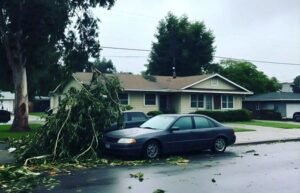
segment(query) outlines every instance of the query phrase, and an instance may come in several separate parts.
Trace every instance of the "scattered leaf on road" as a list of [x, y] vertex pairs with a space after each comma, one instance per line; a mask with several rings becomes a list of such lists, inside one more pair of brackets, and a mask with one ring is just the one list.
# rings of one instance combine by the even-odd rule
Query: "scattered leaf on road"
[[154, 193], [165, 193], [165, 190], [159, 189], [158, 189], [153, 192]]
[[210, 180], [214, 183], [216, 183], [216, 180], [213, 178]]
[[253, 153], [257, 151], [254, 150], [249, 150], [244, 153]]
[[133, 174], [129, 174], [131, 178], [137, 178], [140, 182], [144, 180], [144, 174], [141, 172], [140, 172]]

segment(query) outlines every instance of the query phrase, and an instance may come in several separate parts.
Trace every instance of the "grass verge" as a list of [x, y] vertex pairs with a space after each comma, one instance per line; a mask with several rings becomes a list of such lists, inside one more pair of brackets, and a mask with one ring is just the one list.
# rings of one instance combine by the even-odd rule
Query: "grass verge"
[[237, 132], [244, 132], [255, 131], [257, 131], [253, 129], [239, 128], [234, 128], [234, 131]]
[[[31, 133], [31, 131], [25, 132], [14, 132], [10, 131], [11, 125], [0, 125], [0, 139], [2, 140], [6, 139], [11, 138], [17, 139], [23, 136]], [[36, 124], [29, 124], [30, 128], [33, 130], [42, 126], [42, 124], [38, 124], [34, 123]]]
[[282, 122], [272, 121], [249, 121], [245, 122], [234, 122], [238, 124], [251, 125], [259, 126], [270, 127], [276, 128], [289, 129], [300, 129], [300, 125], [298, 124], [294, 124]]

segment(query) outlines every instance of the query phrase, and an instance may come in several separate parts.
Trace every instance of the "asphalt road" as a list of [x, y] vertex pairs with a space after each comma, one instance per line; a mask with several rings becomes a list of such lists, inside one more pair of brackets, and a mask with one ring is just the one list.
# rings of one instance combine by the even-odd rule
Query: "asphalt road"
[[[125, 167], [111, 167], [92, 169], [75, 172], [68, 176], [60, 177], [62, 183], [49, 193], [72, 193], [76, 192], [93, 193], [151, 193], [158, 189], [162, 189], [168, 193], [194, 193], [198, 192], [221, 193], [284, 193], [300, 193], [300, 142], [289, 142], [284, 143], [258, 145], [229, 147], [225, 153], [220, 155], [212, 155], [208, 152], [202, 152], [195, 154], [182, 155], [191, 161], [185, 166], [180, 166], [163, 163], [159, 163], [145, 166]], [[131, 178], [129, 174], [134, 174], [141, 171], [144, 175], [144, 179], [141, 183], [137, 178]], [[45, 190], [39, 189], [34, 192], [46, 192]]]

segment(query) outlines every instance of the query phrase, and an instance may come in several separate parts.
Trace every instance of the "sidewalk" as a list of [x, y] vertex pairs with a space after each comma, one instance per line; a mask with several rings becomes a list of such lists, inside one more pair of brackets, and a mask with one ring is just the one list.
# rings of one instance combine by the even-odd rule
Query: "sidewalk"
[[241, 132], [237, 132], [235, 133], [237, 138], [235, 145], [239, 145], [256, 144], [273, 142], [282, 141], [300, 141], [300, 129], [284, 129], [268, 127], [257, 126], [249, 125], [237, 124], [232, 123], [228, 124], [225, 124], [226, 126], [233, 127], [251, 129], [253, 129], [257, 131]]

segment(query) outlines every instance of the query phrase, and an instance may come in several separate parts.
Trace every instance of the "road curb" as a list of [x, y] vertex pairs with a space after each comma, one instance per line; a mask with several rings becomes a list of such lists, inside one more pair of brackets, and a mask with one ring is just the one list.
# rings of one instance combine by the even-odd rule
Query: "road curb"
[[248, 142], [243, 142], [234, 144], [231, 146], [236, 146], [251, 145], [256, 145], [263, 144], [276, 143], [291, 142], [300, 141], [300, 138], [290, 138], [292, 139], [287, 139], [271, 140], [260, 141]]

